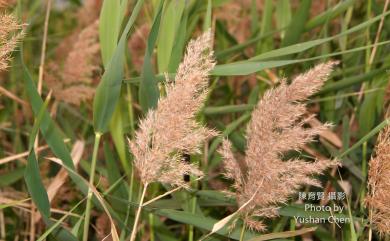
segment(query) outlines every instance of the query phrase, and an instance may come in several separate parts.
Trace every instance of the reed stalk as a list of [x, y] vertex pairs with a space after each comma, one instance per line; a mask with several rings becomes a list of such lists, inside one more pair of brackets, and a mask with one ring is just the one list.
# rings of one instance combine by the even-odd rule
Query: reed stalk
[[[83, 232], [83, 241], [88, 241], [88, 232], [89, 228], [91, 211], [92, 205], [92, 197], [93, 193], [91, 188], [90, 187], [88, 188], [87, 201], [85, 214], [85, 218]], [[101, 133], [95, 133], [95, 139], [94, 144], [93, 153], [90, 171], [89, 186], [92, 186], [94, 181], [95, 172], [97, 159], [98, 150], [101, 137]]]
[[146, 183], [143, 188], [142, 194], [140, 200], [140, 202], [136, 213], [136, 217], [135, 218], [133, 227], [130, 239], [130, 241], [134, 241], [136, 237], [137, 232], [137, 228], [140, 216], [142, 209], [145, 196], [148, 185], [148, 183]]
[[240, 234], [240, 238], [239, 241], [243, 241], [244, 240], [245, 232], [245, 223], [243, 223]]

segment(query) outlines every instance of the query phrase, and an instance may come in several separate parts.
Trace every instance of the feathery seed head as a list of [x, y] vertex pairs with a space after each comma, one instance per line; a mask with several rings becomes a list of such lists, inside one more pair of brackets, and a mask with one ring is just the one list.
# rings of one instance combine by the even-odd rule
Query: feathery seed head
[[48, 64], [49, 70], [46, 74], [46, 81], [50, 89], [53, 89], [54, 96], [58, 99], [71, 104], [78, 105], [83, 101], [91, 99], [95, 91], [94, 87], [92, 86], [93, 76], [96, 71], [99, 70], [99, 54], [100, 48], [98, 40], [98, 20], [97, 20], [82, 30], [78, 35], [70, 51], [68, 53], [61, 68], [59, 63], [53, 62]]
[[0, 14], [0, 71], [4, 70], [8, 68], [8, 64], [10, 60], [12, 51], [14, 50], [18, 43], [24, 36], [24, 32], [22, 29], [22, 25], [18, 23], [16, 19], [13, 15], [9, 14]]
[[[277, 216], [278, 204], [283, 203], [303, 185], [321, 186], [319, 182], [311, 176], [320, 174], [328, 167], [337, 165], [338, 161], [320, 160], [310, 163], [300, 159], [283, 160], [283, 156], [288, 152], [294, 150], [298, 151], [306, 144], [312, 141], [315, 135], [328, 128], [327, 124], [309, 128], [303, 127], [315, 116], [311, 115], [307, 116], [307, 112], [305, 104], [301, 102], [309, 97], [321, 88], [336, 62], [329, 62], [318, 65], [304, 74], [298, 75], [289, 86], [284, 79], [278, 87], [267, 91], [252, 113], [252, 117], [247, 129], [247, 148], [244, 161], [245, 169], [240, 168], [233, 155], [229, 141], [225, 140], [219, 150], [224, 160], [226, 173], [226, 177], [233, 179], [239, 205], [244, 204], [253, 197], [253, 201], [242, 210], [246, 217], [254, 216], [271, 217]], [[253, 220], [249, 223], [255, 227], [264, 227], [260, 224], [256, 224]]]
[[380, 133], [378, 137], [375, 149], [375, 157], [371, 158], [369, 165], [368, 180], [368, 189], [369, 193], [366, 199], [370, 212], [371, 221], [374, 227], [381, 235], [390, 233], [390, 206], [389, 202], [390, 198], [390, 184], [389, 180], [390, 176], [390, 127], [386, 126]]
[[167, 84], [166, 91], [166, 96], [162, 97], [158, 102], [157, 108], [149, 111], [144, 119], [140, 122], [139, 129], [134, 140], [129, 140], [130, 149], [134, 157], [134, 163], [139, 173], [141, 180], [144, 184], [158, 181], [159, 182], [175, 185], [184, 185], [183, 175], [194, 175], [198, 176], [202, 175], [201, 171], [196, 167], [183, 161], [183, 154], [190, 154], [199, 153], [201, 144], [211, 137], [217, 135], [214, 131], [202, 126], [195, 121], [195, 116], [202, 106], [207, 94], [208, 74], [215, 64], [214, 61], [211, 41], [212, 39], [211, 32], [206, 32], [198, 38], [189, 42], [183, 62], [179, 65], [174, 83]]
[[3, 8], [8, 7], [14, 4], [15, 4], [16, 1], [14, 0], [0, 0], [0, 7]]

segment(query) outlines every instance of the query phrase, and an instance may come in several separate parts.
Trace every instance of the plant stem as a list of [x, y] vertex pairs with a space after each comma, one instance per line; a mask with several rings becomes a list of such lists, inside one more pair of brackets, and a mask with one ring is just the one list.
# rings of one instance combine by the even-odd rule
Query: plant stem
[[370, 221], [369, 226], [368, 237], [368, 241], [372, 241], [372, 208], [370, 208], [369, 213], [369, 223]]
[[[92, 197], [93, 193], [90, 187], [88, 188], [87, 201], [85, 215], [84, 227], [83, 236], [83, 241], [88, 241], [88, 232], [89, 228], [91, 211], [92, 205]], [[97, 159], [98, 150], [101, 136], [101, 133], [95, 133], [95, 139], [94, 144], [93, 153], [90, 171], [89, 185], [91, 186], [93, 185], [95, 172]]]
[[[37, 90], [39, 95], [43, 94], [42, 93], [43, 79], [44, 68], [46, 53], [46, 47], [48, 31], [48, 25], [50, 16], [52, 0], [47, 0], [45, 17], [44, 26], [43, 38], [41, 52], [39, 69]], [[33, 204], [30, 209], [31, 213], [30, 220], [31, 220], [30, 227], [30, 231], [29, 240], [31, 241], [35, 240], [35, 232], [36, 234], [35, 225], [35, 218], [36, 212], [35, 205]], [[37, 150], [39, 143], [39, 134], [37, 134], [34, 144], [35, 155], [37, 153], [36, 149]], [[36, 158], [37, 158], [38, 161], [38, 155]]]
[[[130, 182], [129, 186], [128, 195], [128, 203], [126, 212], [126, 216], [124, 224], [125, 227], [127, 227], [128, 222], [130, 214], [131, 207], [130, 203], [132, 202], [133, 193], [134, 173], [134, 169], [132, 166]], [[120, 237], [120, 241], [123, 241], [125, 239], [126, 231], [122, 232]]]
[[239, 241], [243, 241], [244, 240], [245, 230], [245, 224], [244, 222], [241, 230], [240, 237]]
[[155, 241], [154, 228], [154, 217], [152, 213], [149, 213], [149, 217], [150, 231], [150, 241]]
[[143, 191], [141, 196], [139, 205], [137, 211], [136, 216], [134, 222], [132, 231], [130, 241], [134, 241], [136, 237], [137, 229], [137, 227], [141, 212], [145, 196], [148, 184], [147, 182], [144, 186]]
[[128, 99], [128, 110], [130, 126], [130, 135], [133, 139], [135, 131], [134, 124], [134, 114], [132, 105], [133, 103], [132, 97], [131, 88], [130, 84], [127, 84], [126, 87]]
[[50, 16], [50, 12], [52, 3], [52, 0], [47, 0], [47, 4], [45, 17], [44, 28], [43, 38], [41, 52], [40, 64], [39, 69], [38, 84], [37, 89], [39, 94], [41, 94], [42, 90], [43, 82], [43, 78], [45, 61], [46, 53], [47, 38], [48, 32], [48, 25]]
[[[191, 213], [194, 214], [196, 213], [197, 198], [195, 195], [193, 198], [192, 196], [191, 203]], [[187, 240], [192, 241], [194, 240], [194, 227], [195, 226], [191, 225], [189, 227], [189, 239]], [[198, 182], [196, 182], [196, 189], [198, 189]]]
[[189, 236], [188, 240], [191, 241], [193, 241], [194, 231], [194, 227], [195, 226], [191, 225], [189, 227]]

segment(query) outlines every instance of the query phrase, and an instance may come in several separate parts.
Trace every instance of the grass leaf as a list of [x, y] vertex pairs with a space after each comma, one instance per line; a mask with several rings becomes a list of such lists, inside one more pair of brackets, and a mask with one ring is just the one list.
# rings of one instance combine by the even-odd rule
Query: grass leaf
[[162, 12], [164, 0], [161, 0], [155, 17], [153, 23], [147, 42], [146, 50], [144, 59], [144, 63], [142, 71], [142, 79], [140, 83], [139, 94], [139, 99], [142, 109], [145, 113], [149, 108], [153, 108], [156, 106], [159, 96], [158, 85], [154, 75], [153, 67], [151, 61], [152, 56], [154, 47], [156, 42], [159, 30]]
[[93, 120], [95, 131], [96, 132], [102, 133], [106, 132], [108, 124], [111, 118], [116, 106], [120, 93], [123, 76], [124, 58], [124, 53], [126, 44], [127, 36], [137, 17], [143, 4], [143, 0], [139, 0], [134, 8], [133, 12], [128, 21], [119, 41], [118, 45], [116, 47], [112, 57], [102, 77], [102, 79], [96, 90], [93, 105]]
[[117, 45], [118, 37], [122, 20], [121, 18], [122, 14], [120, 14], [121, 10], [120, 1], [118, 0], [104, 0], [103, 2], [101, 11], [99, 19], [99, 40], [103, 63], [104, 66], [107, 67], [112, 57], [113, 52], [114, 52]]

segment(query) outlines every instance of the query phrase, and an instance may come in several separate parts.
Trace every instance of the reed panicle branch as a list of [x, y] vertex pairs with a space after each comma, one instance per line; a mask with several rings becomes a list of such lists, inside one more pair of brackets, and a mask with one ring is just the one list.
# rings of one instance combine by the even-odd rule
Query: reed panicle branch
[[142, 194], [140, 200], [139, 206], [138, 206], [136, 214], [132, 231], [130, 239], [130, 241], [134, 241], [136, 238], [138, 224], [142, 209], [142, 208], [144, 205], [144, 201], [148, 185], [150, 184], [146, 183], [143, 188]]

